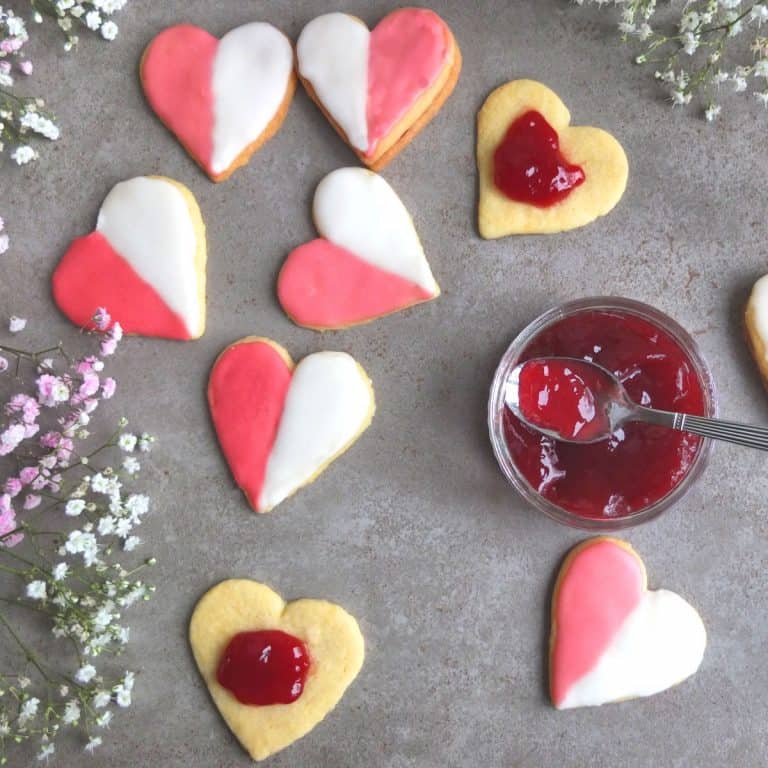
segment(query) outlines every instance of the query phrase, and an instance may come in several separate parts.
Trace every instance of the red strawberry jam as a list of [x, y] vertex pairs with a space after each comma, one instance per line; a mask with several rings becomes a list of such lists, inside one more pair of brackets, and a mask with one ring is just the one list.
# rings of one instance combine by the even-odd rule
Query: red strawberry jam
[[540, 113], [532, 110], [525, 113], [511, 124], [503, 140], [494, 153], [494, 181], [499, 190], [512, 200], [542, 208], [548, 208], [560, 202], [576, 187], [585, 182], [585, 174], [581, 167], [569, 163], [560, 151], [558, 134]]
[[[585, 518], [614, 518], [629, 515], [659, 501], [677, 486], [690, 470], [700, 447], [700, 438], [690, 434], [643, 423], [627, 423], [607, 440], [591, 444], [567, 443], [548, 438], [523, 425], [509, 410], [504, 410], [504, 434], [513, 461], [531, 486], [553, 504]], [[620, 311], [588, 310], [571, 315], [542, 330], [525, 349], [519, 361], [550, 356], [577, 357], [594, 361], [614, 373], [623, 384], [631, 399], [641, 405], [701, 415], [705, 412], [705, 393], [693, 363], [678, 342], [664, 330], [645, 319]]]
[[558, 358], [544, 358], [529, 361], [520, 369], [518, 389], [518, 403], [519, 411], [528, 423], [556, 433], [560, 437], [588, 442], [610, 432], [610, 421], [603, 405], [603, 395], [612, 393], [612, 383], [605, 373], [586, 363]]
[[242, 632], [234, 636], [222, 654], [217, 672], [217, 681], [243, 704], [261, 706], [276, 704], [291, 704], [302, 695], [310, 663], [309, 653], [304, 643], [291, 635], [278, 630]]

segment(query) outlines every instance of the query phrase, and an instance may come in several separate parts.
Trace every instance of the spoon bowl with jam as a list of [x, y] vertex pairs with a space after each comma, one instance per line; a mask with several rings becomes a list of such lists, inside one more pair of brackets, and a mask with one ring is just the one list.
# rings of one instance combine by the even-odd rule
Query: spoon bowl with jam
[[627, 422], [642, 422], [761, 450], [768, 451], [768, 428], [754, 426], [684, 413], [662, 410], [637, 404], [631, 399], [620, 380], [603, 366], [587, 360], [567, 357], [537, 357], [514, 366], [508, 377], [504, 391], [505, 405], [527, 426], [553, 439], [574, 443], [589, 444], [607, 440]]

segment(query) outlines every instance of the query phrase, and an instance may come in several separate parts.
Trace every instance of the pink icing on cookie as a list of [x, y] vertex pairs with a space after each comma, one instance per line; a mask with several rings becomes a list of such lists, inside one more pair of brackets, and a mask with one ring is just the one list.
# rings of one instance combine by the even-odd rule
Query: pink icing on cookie
[[213, 150], [214, 100], [212, 90], [213, 62], [220, 42], [205, 30], [191, 25], [179, 25], [164, 30], [149, 45], [142, 63], [141, 74], [144, 91], [151, 106], [166, 126], [173, 132], [192, 155], [209, 171]]
[[259, 340], [234, 344], [224, 351], [217, 360], [210, 375], [208, 390], [208, 402], [220, 445], [237, 484], [245, 493], [252, 507], [258, 510], [260, 493], [263, 485], [268, 458], [274, 443], [292, 375], [291, 369], [282, 356], [270, 343]]
[[570, 559], [565, 573], [560, 576], [553, 619], [556, 626], [555, 644], [552, 650], [550, 683], [553, 702], [557, 706], [563, 702], [572, 685], [593, 669], [624, 621], [639, 603], [645, 587], [643, 566], [635, 555], [611, 540], [597, 539], [584, 547]]
[[295, 249], [288, 257], [278, 277], [278, 298], [285, 311], [300, 324], [316, 328], [336, 328], [366, 321], [433, 298], [431, 294], [417, 284], [368, 263], [351, 252], [324, 239], [318, 238]]
[[120, 323], [126, 333], [182, 340], [189, 340], [191, 336], [182, 318], [171, 310], [151, 285], [143, 280], [135, 271], [113, 248], [101, 233], [94, 232], [73, 242], [57, 267], [52, 277], [53, 298], [60, 309], [75, 325], [92, 328], [92, 317], [97, 307], [107, 307], [112, 318]]
[[366, 155], [373, 155], [380, 139], [386, 135], [429, 87], [433, 85], [445, 64], [449, 53], [450, 33], [446, 24], [435, 12], [426, 9], [406, 8], [389, 14], [371, 31], [368, 70], [368, 99], [367, 103], [368, 147]]

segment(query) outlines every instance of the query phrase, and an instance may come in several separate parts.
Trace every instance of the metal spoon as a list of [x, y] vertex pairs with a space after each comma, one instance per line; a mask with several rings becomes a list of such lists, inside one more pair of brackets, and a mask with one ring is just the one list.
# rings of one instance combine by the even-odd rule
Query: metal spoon
[[[660, 410], [642, 406], [631, 400], [623, 386], [613, 373], [598, 364], [581, 359], [564, 357], [550, 357], [531, 360], [517, 365], [511, 372], [505, 385], [504, 399], [506, 404], [517, 418], [536, 431], [558, 440], [577, 443], [594, 443], [609, 438], [623, 423], [632, 421], [648, 423], [761, 450], [768, 451], [768, 428], [754, 426], [688, 414]], [[592, 368], [601, 385], [594, 393], [590, 391], [594, 400], [595, 416], [599, 421], [597, 434], [594, 429], [582, 437], [578, 435], [566, 435], [531, 422], [522, 412], [520, 406], [520, 375], [523, 368], [528, 362], [542, 363], [548, 360], [557, 361]]]

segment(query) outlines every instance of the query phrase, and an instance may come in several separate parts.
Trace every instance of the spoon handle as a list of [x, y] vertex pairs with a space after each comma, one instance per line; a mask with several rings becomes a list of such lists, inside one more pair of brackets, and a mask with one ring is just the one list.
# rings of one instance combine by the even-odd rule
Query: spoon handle
[[636, 413], [636, 419], [646, 422], [663, 425], [676, 430], [685, 431], [702, 436], [764, 451], [768, 451], [768, 428], [698, 416], [664, 411], [642, 407], [638, 407]]

